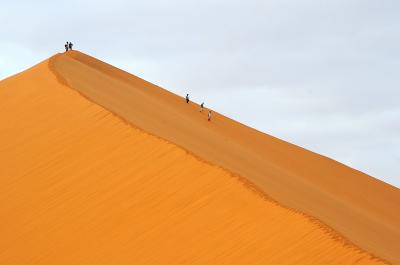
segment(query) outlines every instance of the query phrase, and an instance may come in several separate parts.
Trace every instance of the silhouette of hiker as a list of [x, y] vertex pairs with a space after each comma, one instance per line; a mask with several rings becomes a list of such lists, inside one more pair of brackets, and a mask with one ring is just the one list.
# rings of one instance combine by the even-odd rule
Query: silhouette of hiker
[[208, 121], [211, 121], [211, 109], [208, 113]]
[[72, 46], [73, 46], [72, 42], [69, 42], [69, 46], [68, 44], [69, 50], [72, 50]]
[[200, 112], [202, 112], [204, 108], [204, 102], [202, 102], [200, 106], [201, 107]]
[[186, 97], [186, 103], [189, 103], [189, 94], [187, 94]]
[[65, 50], [68, 51], [69, 45], [69, 43], [67, 41], [66, 44], [63, 46], [65, 46]]

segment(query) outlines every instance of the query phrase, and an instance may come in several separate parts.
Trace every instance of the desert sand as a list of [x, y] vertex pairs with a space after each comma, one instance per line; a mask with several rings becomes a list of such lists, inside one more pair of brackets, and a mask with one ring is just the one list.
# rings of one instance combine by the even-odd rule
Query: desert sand
[[332, 160], [262, 133], [215, 113], [212, 122], [207, 122], [206, 113], [201, 114], [197, 105], [184, 103], [184, 99], [152, 84], [79, 52], [75, 51], [57, 55], [24, 72], [0, 82], [0, 230], [0, 264], [359, 264], [400, 263], [398, 247], [400, 243], [400, 193], [398, 189]]

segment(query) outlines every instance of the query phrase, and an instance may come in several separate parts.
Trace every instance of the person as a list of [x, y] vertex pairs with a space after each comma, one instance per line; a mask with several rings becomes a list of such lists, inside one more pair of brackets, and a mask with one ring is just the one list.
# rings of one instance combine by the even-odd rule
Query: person
[[68, 41], [67, 41], [65, 45], [63, 46], [65, 46], [65, 50], [68, 51], [69, 46]]
[[208, 115], [208, 121], [211, 121], [211, 110], [209, 110]]
[[201, 107], [200, 112], [202, 112], [204, 108], [204, 102], [202, 102], [200, 106]]
[[186, 103], [189, 103], [189, 94], [187, 94], [186, 97]]
[[72, 50], [72, 46], [73, 46], [72, 42], [69, 42], [69, 46], [68, 44], [69, 50]]

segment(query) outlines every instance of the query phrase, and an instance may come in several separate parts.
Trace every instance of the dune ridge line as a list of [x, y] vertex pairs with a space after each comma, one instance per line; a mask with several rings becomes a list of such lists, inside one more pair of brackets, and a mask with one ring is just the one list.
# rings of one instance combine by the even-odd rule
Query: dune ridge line
[[199, 115], [199, 107], [196, 103], [182, 104], [184, 99], [162, 88], [101, 61], [95, 58], [77, 51], [72, 51], [53, 58], [53, 65], [70, 86], [98, 104], [113, 112], [146, 131], [152, 133], [179, 145], [205, 159], [247, 178], [263, 191], [283, 205], [299, 210], [322, 221], [363, 249], [387, 260], [400, 264], [400, 253], [397, 247], [400, 243], [400, 198], [400, 190], [390, 185], [333, 160], [253, 129], [230, 119], [213, 110], [213, 122], [208, 124], [203, 114]]
[[270, 196], [247, 178], [244, 177], [237, 173], [235, 173], [230, 170], [205, 159], [193, 152], [175, 142], [172, 142], [158, 135], [148, 131], [131, 122], [122, 116], [93, 100], [89, 97], [69, 84], [67, 80], [57, 70], [53, 61], [64, 54], [59, 54], [50, 58], [48, 62], [48, 66], [50, 70], [55, 76], [59, 83], [71, 89], [87, 100], [101, 107], [105, 110], [128, 126], [140, 131], [145, 134], [149, 135], [167, 143], [175, 146], [202, 163], [218, 168], [225, 172], [240, 183], [246, 188], [257, 194], [261, 198], [266, 201], [272, 203], [278, 207], [285, 209], [297, 215], [301, 216], [322, 230], [333, 240], [359, 253], [366, 253], [369, 257], [371, 261], [381, 262], [385, 264], [391, 264], [391, 263], [365, 250], [353, 243], [353, 242], [321, 220], [298, 209], [287, 206], [282, 204]]

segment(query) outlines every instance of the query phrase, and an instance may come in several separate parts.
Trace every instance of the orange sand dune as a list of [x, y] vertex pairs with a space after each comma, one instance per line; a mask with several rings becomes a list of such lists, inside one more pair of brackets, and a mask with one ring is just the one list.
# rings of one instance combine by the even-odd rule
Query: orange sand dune
[[198, 105], [193, 104], [187, 105], [182, 98], [143, 80], [79, 52], [71, 52], [55, 56], [50, 63], [53, 71], [63, 83], [73, 88], [86, 97], [116, 114], [127, 121], [144, 130], [176, 144], [194, 153], [203, 159], [245, 177], [267, 194], [282, 204], [315, 217], [332, 227], [357, 245], [381, 257], [400, 264], [400, 190], [360, 172], [327, 158], [254, 130], [220, 115], [216, 116], [210, 125], [206, 120], [206, 113], [200, 114]]
[[[354, 217], [368, 217], [370, 221], [358, 225], [371, 225], [375, 220], [376, 232], [385, 231], [382, 227], [394, 233], [392, 238], [377, 234], [385, 244], [380, 249], [373, 244], [367, 251], [397, 263], [398, 257], [388, 243], [398, 243], [398, 222], [396, 213], [387, 214], [398, 209], [398, 190], [334, 162], [260, 133], [220, 116], [211, 123], [207, 122], [194, 106], [184, 104], [181, 99], [142, 81], [75, 51], [66, 55], [58, 55], [18, 75], [0, 82], [0, 252], [0, 264], [378, 264], [383, 262], [345, 240], [320, 222], [296, 211], [283, 207], [254, 190], [245, 179], [231, 174], [227, 169], [233, 170], [268, 191], [257, 179], [257, 170], [270, 173], [262, 177], [269, 188], [277, 188], [272, 197], [293, 207], [292, 201], [303, 202], [316, 217], [318, 213], [306, 199], [297, 196], [302, 188], [320, 201], [320, 208], [336, 214], [338, 227], [344, 224], [359, 224], [346, 211], [334, 213], [339, 202], [354, 210]], [[302, 176], [308, 172], [325, 172], [349, 172], [342, 184], [353, 184], [354, 194], [345, 194], [351, 187], [336, 190], [327, 186], [337, 185], [330, 177]], [[377, 203], [363, 208], [356, 187], [369, 195], [364, 198], [366, 206], [373, 198]], [[132, 126], [98, 105], [102, 105], [151, 134]], [[64, 84], [69, 85], [98, 104], [90, 102]], [[245, 169], [234, 162], [258, 167]], [[325, 162], [332, 166], [325, 169]], [[273, 148], [259, 153], [264, 148]], [[307, 164], [313, 158], [315, 163]]]

